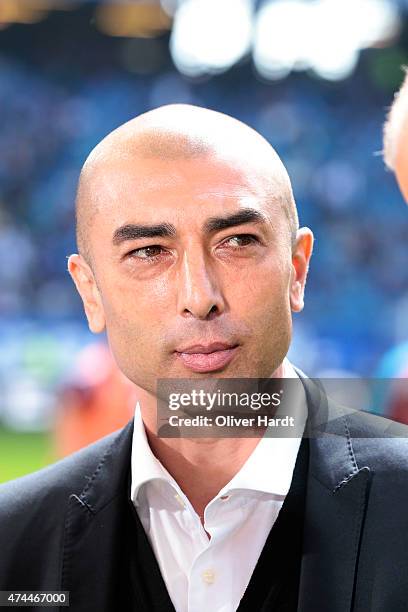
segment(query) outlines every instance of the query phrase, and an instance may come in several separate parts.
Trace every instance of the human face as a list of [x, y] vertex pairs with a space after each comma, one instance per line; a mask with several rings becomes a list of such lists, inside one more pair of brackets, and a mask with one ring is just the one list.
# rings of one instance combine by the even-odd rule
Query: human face
[[91, 189], [97, 209], [89, 235], [92, 257], [92, 271], [79, 255], [70, 256], [69, 269], [83, 299], [91, 331], [99, 332], [106, 328], [110, 346], [120, 368], [128, 378], [141, 387], [154, 394], [157, 378], [230, 377], [270, 377], [280, 365], [288, 350], [292, 331], [291, 310], [301, 310], [303, 303], [303, 289], [312, 246], [311, 230], [301, 229], [293, 251], [286, 217], [279, 204], [280, 194], [267, 198], [269, 182], [264, 172], [238, 162], [209, 156], [204, 158], [175, 160], [122, 158], [105, 163], [92, 179]]
[[403, 196], [408, 204], [408, 115], [403, 124], [399, 139], [395, 164], [395, 171], [398, 183]]

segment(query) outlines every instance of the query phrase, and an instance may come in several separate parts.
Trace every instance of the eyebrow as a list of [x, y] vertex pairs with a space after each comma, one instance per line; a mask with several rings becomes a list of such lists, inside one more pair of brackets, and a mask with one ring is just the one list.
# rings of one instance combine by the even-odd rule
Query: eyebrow
[[173, 224], [165, 223], [160, 223], [162, 224], [150, 225], [126, 224], [115, 231], [113, 235], [113, 244], [117, 246], [125, 241], [143, 238], [164, 237], [174, 237], [176, 234], [176, 229]]
[[[113, 244], [117, 246], [126, 241], [144, 238], [167, 237], [174, 237], [177, 233], [175, 226], [169, 223], [159, 223], [161, 224], [150, 225], [128, 224], [122, 226], [115, 231], [113, 235]], [[267, 217], [262, 213], [249, 207], [227, 216], [221, 217], [211, 217], [204, 223], [203, 228], [206, 233], [210, 233], [247, 223], [264, 223], [268, 221]]]
[[247, 223], [265, 223], [269, 220], [264, 214], [254, 209], [249, 208], [245, 208], [234, 214], [223, 217], [212, 217], [207, 220], [204, 225], [204, 230], [208, 233], [225, 229]]

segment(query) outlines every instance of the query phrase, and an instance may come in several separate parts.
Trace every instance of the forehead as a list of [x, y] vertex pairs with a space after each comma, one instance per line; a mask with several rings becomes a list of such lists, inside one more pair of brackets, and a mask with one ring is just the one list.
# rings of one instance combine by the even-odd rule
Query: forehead
[[153, 159], [124, 157], [111, 159], [95, 170], [90, 187], [95, 214], [94, 220], [98, 227], [114, 228], [128, 222], [138, 222], [151, 223], [168, 221], [181, 226], [193, 223], [200, 223], [208, 217], [221, 212], [232, 212], [246, 206], [271, 214], [271, 201], [281, 198], [283, 187], [270, 169], [261, 164], [246, 163], [241, 160], [228, 159], [212, 156], [172, 161]]

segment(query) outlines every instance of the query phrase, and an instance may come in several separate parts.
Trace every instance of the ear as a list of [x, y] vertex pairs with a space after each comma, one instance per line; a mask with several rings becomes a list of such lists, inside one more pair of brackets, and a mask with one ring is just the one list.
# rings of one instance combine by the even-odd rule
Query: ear
[[290, 302], [292, 311], [299, 312], [304, 308], [304, 292], [310, 259], [312, 254], [314, 238], [311, 230], [306, 227], [298, 229], [294, 246], [292, 250], [292, 275], [290, 291]]
[[103, 306], [99, 290], [96, 283], [93, 271], [82, 256], [77, 254], [72, 254], [68, 259], [68, 269], [71, 276], [82, 299], [90, 330], [94, 333], [101, 333], [105, 328], [105, 318]]

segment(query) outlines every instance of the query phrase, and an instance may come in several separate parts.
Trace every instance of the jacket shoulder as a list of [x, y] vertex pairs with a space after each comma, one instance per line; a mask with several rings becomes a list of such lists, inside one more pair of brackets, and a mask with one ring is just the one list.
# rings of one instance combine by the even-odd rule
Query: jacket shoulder
[[42, 505], [48, 501], [54, 509], [65, 503], [68, 495], [73, 493], [79, 495], [91, 479], [95, 471], [105, 455], [115, 442], [124, 428], [111, 434], [57, 462], [30, 474], [7, 482], [0, 485], [0, 523], [8, 516], [14, 515], [20, 511], [32, 513], [35, 506]]
[[122, 462], [128, 459], [128, 452], [131, 439], [132, 420], [126, 426], [62, 460], [31, 474], [0, 485], [0, 589], [9, 590], [55, 590], [60, 588], [62, 555], [67, 529], [67, 522], [71, 495], [84, 499], [92, 491], [101, 504], [107, 499], [114, 497], [122, 474]]
[[[402, 479], [406, 478], [408, 471], [408, 426], [379, 415], [349, 407], [341, 404], [329, 397], [324, 386], [319, 379], [308, 378], [302, 371], [296, 369], [305, 389], [309, 412], [308, 435], [313, 438], [324, 438], [328, 441], [338, 440], [336, 447], [342, 457], [352, 461], [357, 468], [367, 467], [379, 475], [386, 477], [392, 473], [394, 481], [399, 473]], [[321, 448], [334, 450], [329, 442], [328, 447], [323, 443]], [[408, 487], [404, 487], [408, 494]]]
[[377, 472], [397, 474], [398, 473], [408, 474], [408, 426], [404, 424], [373, 414], [361, 411], [349, 412], [346, 416], [346, 422], [352, 438], [357, 461], [360, 466], [366, 464], [375, 468]]

